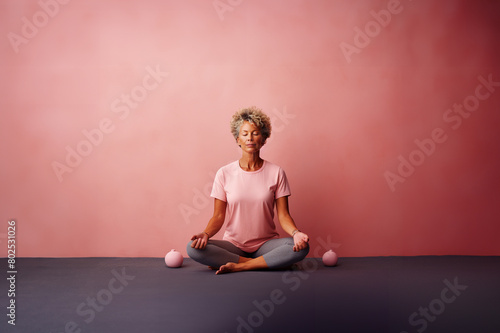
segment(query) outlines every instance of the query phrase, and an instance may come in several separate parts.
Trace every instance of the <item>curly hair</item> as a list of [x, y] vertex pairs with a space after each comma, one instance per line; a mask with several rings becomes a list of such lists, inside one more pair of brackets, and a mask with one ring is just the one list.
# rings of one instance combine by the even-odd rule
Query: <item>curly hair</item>
[[271, 135], [271, 122], [269, 117], [259, 109], [254, 106], [242, 109], [233, 115], [230, 124], [231, 132], [236, 140], [238, 138], [240, 129], [245, 120], [252, 123], [260, 129], [262, 135], [265, 142]]

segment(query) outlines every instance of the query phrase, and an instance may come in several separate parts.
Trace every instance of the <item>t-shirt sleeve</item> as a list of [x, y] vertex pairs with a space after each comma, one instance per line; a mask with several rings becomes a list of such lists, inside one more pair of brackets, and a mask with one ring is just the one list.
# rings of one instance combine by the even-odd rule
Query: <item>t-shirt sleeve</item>
[[222, 201], [227, 202], [226, 193], [224, 189], [224, 176], [221, 168], [216, 173], [212, 189], [211, 196], [212, 197], [218, 199]]
[[275, 193], [275, 199], [282, 197], [291, 195], [290, 187], [285, 173], [283, 169], [279, 168], [278, 179], [277, 185]]

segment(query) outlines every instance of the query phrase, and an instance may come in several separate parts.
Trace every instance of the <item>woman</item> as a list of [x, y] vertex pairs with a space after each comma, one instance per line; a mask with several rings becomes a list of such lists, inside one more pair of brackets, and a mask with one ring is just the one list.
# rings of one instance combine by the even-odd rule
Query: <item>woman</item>
[[[291, 193], [285, 173], [280, 167], [262, 159], [259, 152], [271, 133], [270, 118], [254, 106], [235, 113], [231, 121], [231, 131], [242, 152], [242, 158], [219, 169], [216, 175], [211, 195], [214, 199], [214, 213], [204, 231], [192, 237], [187, 247], [188, 254], [192, 259], [217, 270], [216, 274], [250, 270], [283, 268], [301, 260], [308, 254], [308, 235], [298, 230], [289, 212], [288, 197]], [[280, 239], [273, 220], [274, 214], [275, 206], [281, 227], [292, 237]], [[227, 225], [223, 240], [209, 240], [221, 229], [226, 219]]]

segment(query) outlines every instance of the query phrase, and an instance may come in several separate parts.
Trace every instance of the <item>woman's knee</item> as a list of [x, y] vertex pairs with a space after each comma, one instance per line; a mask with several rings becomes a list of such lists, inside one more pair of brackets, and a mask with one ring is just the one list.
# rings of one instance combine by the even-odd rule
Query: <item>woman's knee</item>
[[186, 250], [188, 255], [191, 259], [195, 259], [195, 260], [200, 257], [200, 253], [202, 250], [191, 247], [193, 240], [189, 241], [186, 247]]
[[307, 247], [297, 252], [297, 255], [300, 259], [301, 260], [305, 258], [308, 255], [310, 248], [308, 244]]
[[294, 248], [295, 244], [292, 237], [288, 239], [286, 239], [286, 243], [285, 244], [291, 248], [293, 252], [293, 253], [297, 259], [299, 261], [305, 258], [308, 255], [310, 248], [308, 243], [307, 246], [305, 248], [298, 251], [293, 251], [293, 246]]

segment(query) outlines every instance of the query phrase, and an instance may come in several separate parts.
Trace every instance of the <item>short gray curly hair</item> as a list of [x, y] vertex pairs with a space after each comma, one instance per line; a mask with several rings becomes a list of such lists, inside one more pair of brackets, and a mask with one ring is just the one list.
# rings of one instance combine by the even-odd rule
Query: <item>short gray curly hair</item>
[[238, 139], [240, 129], [245, 120], [256, 125], [260, 130], [264, 140], [264, 143], [271, 135], [271, 130], [272, 128], [270, 118], [258, 108], [254, 106], [242, 109], [233, 115], [230, 123], [231, 131], [235, 139]]

